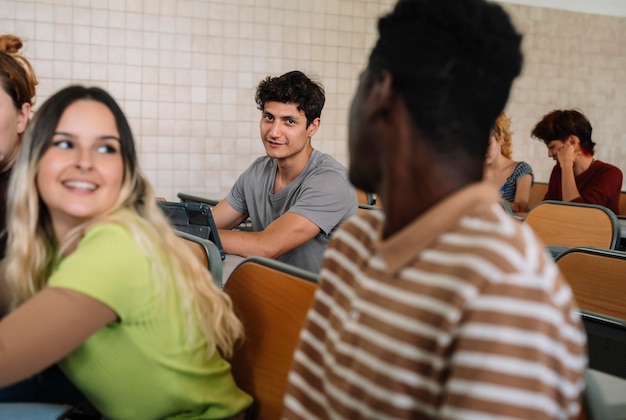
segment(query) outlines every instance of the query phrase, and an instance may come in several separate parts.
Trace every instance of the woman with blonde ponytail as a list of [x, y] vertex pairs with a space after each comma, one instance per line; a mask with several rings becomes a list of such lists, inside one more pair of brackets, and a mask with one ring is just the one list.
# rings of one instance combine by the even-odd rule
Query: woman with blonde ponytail
[[131, 130], [120, 108], [110, 95], [101, 89], [72, 86], [60, 91], [46, 101], [31, 122], [18, 155], [10, 185], [8, 209], [12, 222], [8, 230], [8, 245], [2, 273], [10, 292], [10, 313], [0, 321], [0, 388], [28, 377], [57, 362], [67, 376], [105, 417], [112, 419], [132, 419], [183, 418], [222, 419], [237, 416], [251, 403], [251, 398], [236, 387], [224, 357], [229, 357], [234, 343], [243, 335], [242, 326], [233, 313], [229, 298], [216, 287], [205, 267], [189, 252], [179, 246], [176, 236], [158, 207], [153, 190], [139, 169]]

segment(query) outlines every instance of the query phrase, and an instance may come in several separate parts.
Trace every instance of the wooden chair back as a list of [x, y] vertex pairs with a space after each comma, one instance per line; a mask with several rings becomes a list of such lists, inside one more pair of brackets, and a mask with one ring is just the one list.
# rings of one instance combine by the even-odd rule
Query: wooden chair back
[[599, 249], [590, 247], [576, 247], [567, 250], [556, 259], [556, 263], [570, 285], [580, 309], [626, 320], [626, 253], [621, 251]]
[[541, 201], [530, 210], [525, 220], [527, 224], [531, 226], [539, 238], [548, 246], [568, 247], [587, 246], [608, 249], [614, 249], [618, 246], [620, 234], [620, 227], [616, 216], [612, 211], [604, 207], [596, 205], [556, 201]]
[[254, 403], [250, 410], [250, 418], [264, 420], [272, 420], [280, 418], [287, 384], [287, 377], [291, 367], [293, 355], [298, 343], [300, 334], [317, 288], [317, 275], [301, 269], [269, 259], [260, 257], [249, 257], [239, 264], [228, 278], [224, 290], [231, 298], [235, 312], [245, 327], [245, 340], [242, 345], [236, 347], [234, 355], [231, 360], [233, 376], [239, 387], [254, 397]]
[[544, 200], [548, 188], [548, 184], [544, 182], [534, 182], [531, 189], [528, 206], [529, 209], [532, 209], [535, 205]]
[[217, 286], [222, 288], [223, 267], [223, 263], [221, 259], [220, 251], [214, 243], [210, 241], [185, 232], [176, 230], [175, 232], [182, 246], [186, 246], [206, 267], [211, 273], [214, 281]]
[[626, 192], [622, 191], [620, 194], [619, 203], [619, 215], [621, 215], [626, 216]]
[[[556, 259], [556, 263], [570, 285], [581, 311], [587, 336], [588, 356], [589, 368], [622, 378], [626, 377], [626, 361], [623, 356], [626, 349], [626, 308], [624, 304], [626, 297], [626, 252], [584, 247], [576, 247], [566, 251]], [[607, 414], [608, 407], [601, 389], [591, 381], [587, 374], [584, 401], [585, 409], [579, 419], [597, 420], [610, 418]]]
[[357, 201], [359, 205], [373, 205], [375, 201], [374, 195], [371, 193], [357, 188], [356, 190], [357, 194]]

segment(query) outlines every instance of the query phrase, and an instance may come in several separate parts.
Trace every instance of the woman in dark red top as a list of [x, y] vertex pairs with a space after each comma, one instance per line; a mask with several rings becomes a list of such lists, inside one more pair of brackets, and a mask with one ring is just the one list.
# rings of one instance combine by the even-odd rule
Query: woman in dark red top
[[592, 129], [590, 122], [581, 112], [574, 110], [554, 110], [546, 115], [535, 126], [531, 133], [532, 136], [544, 142], [548, 149], [548, 156], [554, 159], [557, 163], [554, 167], [551, 174], [545, 200], [554, 200], [595, 204], [604, 206], [612, 210], [615, 214], [619, 214], [619, 199], [621, 191], [623, 176], [620, 169], [610, 164], [597, 160], [593, 157], [595, 144], [591, 139]]

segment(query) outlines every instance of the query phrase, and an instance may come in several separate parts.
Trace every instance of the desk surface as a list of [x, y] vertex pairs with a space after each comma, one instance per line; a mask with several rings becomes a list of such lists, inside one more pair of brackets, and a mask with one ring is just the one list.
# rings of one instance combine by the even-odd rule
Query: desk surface
[[515, 212], [513, 214], [515, 218], [521, 221], [524, 221], [528, 214], [528, 212]]
[[[220, 201], [222, 196], [217, 194], [193, 193], [186, 192], [182, 192], [177, 194], [178, 197], [181, 201], [185, 202], [189, 201], [194, 202], [205, 203], [211, 206], [215, 206]], [[214, 198], [218, 196], [220, 198]]]

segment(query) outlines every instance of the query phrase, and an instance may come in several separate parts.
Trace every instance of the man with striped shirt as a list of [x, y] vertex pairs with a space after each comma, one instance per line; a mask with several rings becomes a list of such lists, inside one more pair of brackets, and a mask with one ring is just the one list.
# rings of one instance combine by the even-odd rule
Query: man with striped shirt
[[585, 337], [570, 288], [529, 227], [506, 215], [498, 202], [498, 190], [480, 180], [491, 125], [507, 101], [511, 85], [522, 67], [521, 38], [500, 6], [481, 0], [399, 0], [392, 12], [378, 20], [379, 35], [351, 107], [349, 131], [350, 180], [357, 188], [378, 193], [384, 209], [351, 218], [337, 230], [325, 251], [320, 286], [296, 351], [285, 400], [284, 419], [488, 418], [572, 418], [578, 416], [586, 362]]

